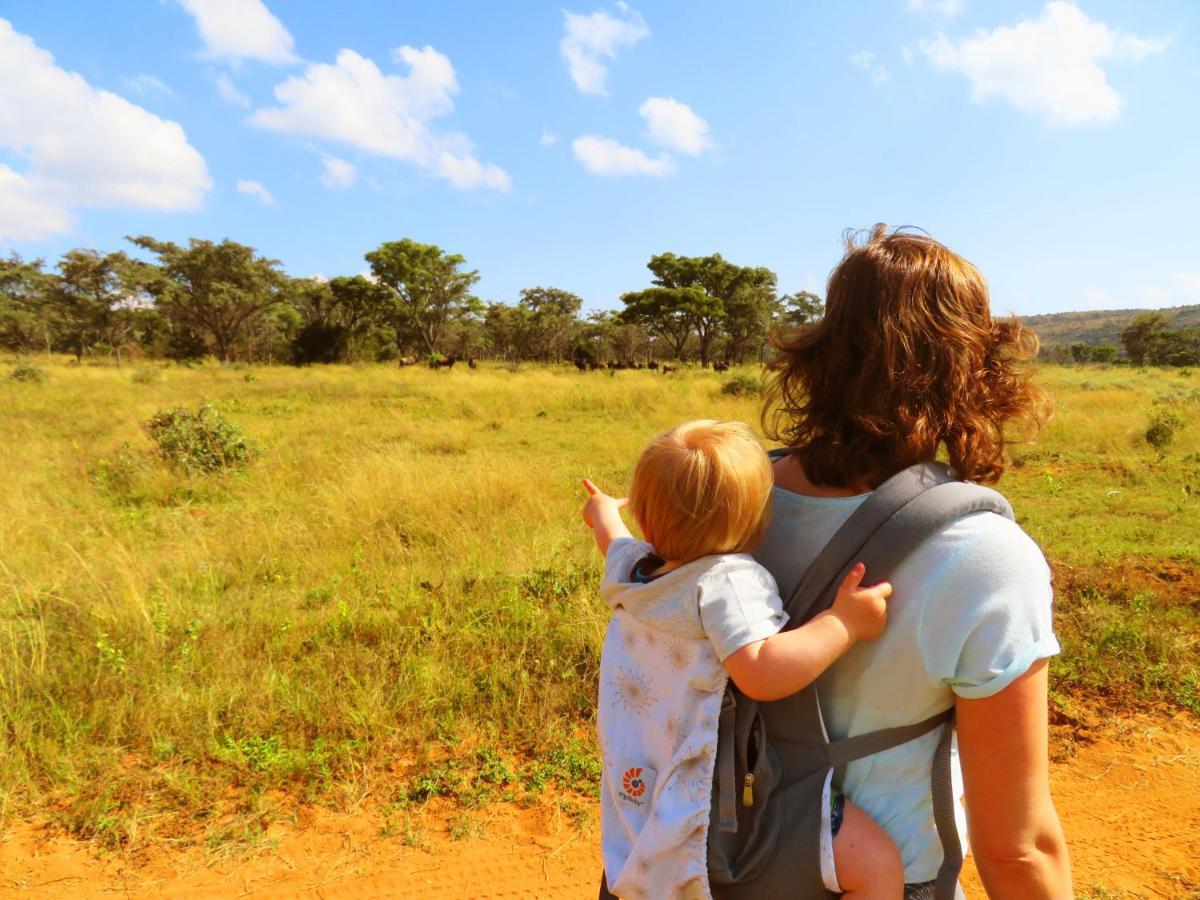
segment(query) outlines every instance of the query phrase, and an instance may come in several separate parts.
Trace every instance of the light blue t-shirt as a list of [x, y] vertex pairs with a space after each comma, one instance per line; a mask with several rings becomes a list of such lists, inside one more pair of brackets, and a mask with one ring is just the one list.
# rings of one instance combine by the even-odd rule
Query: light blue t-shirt
[[[818, 680], [818, 690], [830, 738], [837, 739], [887, 727], [917, 722], [951, 707], [955, 696], [980, 699], [998, 693], [1038, 660], [1055, 655], [1060, 649], [1052, 628], [1050, 571], [1039, 548], [1013, 521], [987, 512], [967, 515], [921, 545], [893, 573], [866, 573], [866, 584], [888, 577], [895, 589], [888, 606], [888, 624], [880, 638], [857, 643]], [[911, 742], [852, 763], [841, 774], [840, 789], [893, 837], [904, 860], [906, 881], [913, 883], [934, 880], [943, 855], [934, 825], [930, 789], [931, 762], [940, 735], [936, 731]], [[809, 497], [774, 488], [772, 516], [762, 547], [753, 555], [773, 575], [786, 602], [807, 566], [868, 494], [842, 498]]]

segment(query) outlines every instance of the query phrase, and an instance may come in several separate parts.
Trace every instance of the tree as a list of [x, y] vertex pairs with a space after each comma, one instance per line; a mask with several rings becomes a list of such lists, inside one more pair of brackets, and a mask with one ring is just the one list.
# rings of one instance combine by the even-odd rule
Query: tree
[[46, 303], [49, 287], [55, 278], [45, 273], [40, 259], [27, 262], [14, 252], [6, 259], [0, 258], [0, 345], [18, 354], [41, 344], [50, 352], [56, 327], [53, 311]]
[[260, 324], [283, 300], [287, 277], [278, 269], [279, 261], [257, 256], [254, 249], [227, 239], [219, 243], [191, 238], [187, 247], [145, 236], [128, 238], [132, 243], [155, 254], [161, 263], [157, 269], [142, 269], [142, 283], [155, 300], [159, 310], [181, 328], [194, 331], [208, 340], [222, 363], [233, 358], [241, 341], [255, 325]]
[[1118, 351], [1117, 347], [1108, 343], [1103, 343], [1090, 348], [1089, 353], [1089, 357], [1091, 361], [1099, 363], [1112, 363], [1116, 358]]
[[439, 353], [448, 323], [456, 316], [467, 313], [480, 304], [469, 292], [479, 278], [477, 271], [460, 271], [466, 260], [459, 254], [448, 254], [435, 245], [422, 244], [406, 238], [400, 241], [388, 242], [365, 255], [374, 276], [395, 293], [398, 332], [409, 331], [422, 342], [428, 353]]
[[530, 350], [534, 356], [544, 361], [561, 360], [575, 342], [577, 327], [577, 317], [582, 307], [582, 299], [573, 293], [557, 288], [534, 287], [522, 289], [518, 306], [528, 313], [528, 321]]
[[817, 295], [808, 291], [800, 291], [794, 294], [786, 295], [780, 298], [783, 309], [782, 317], [785, 324], [794, 327], [801, 327], [814, 322], [822, 318], [824, 314], [824, 301]]
[[708, 366], [712, 348], [731, 310], [736, 308], [739, 296], [749, 297], [748, 292], [774, 292], [776, 277], [768, 268], [739, 266], [727, 261], [719, 254], [702, 257], [682, 257], [668, 252], [651, 257], [648, 267], [654, 275], [654, 288], [622, 295], [630, 321], [644, 323], [649, 330], [668, 339], [677, 355], [681, 357], [688, 335], [696, 334], [701, 366]]
[[114, 354], [119, 368], [123, 348], [135, 340], [141, 323], [152, 304], [142, 289], [144, 274], [126, 254], [117, 252], [102, 255], [94, 250], [75, 249], [65, 253], [58, 265], [59, 275], [51, 292], [52, 299], [59, 312], [63, 336], [79, 360], [96, 343], [106, 344]]
[[683, 358], [684, 348], [693, 331], [693, 310], [704, 307], [709, 300], [700, 288], [678, 288], [652, 287], [645, 290], [623, 294], [620, 299], [626, 308], [620, 314], [622, 322], [639, 325], [668, 345], [673, 359]]
[[290, 290], [294, 303], [301, 316], [302, 324], [293, 341], [293, 358], [297, 363], [336, 362], [347, 359], [350, 346], [373, 323], [386, 324], [392, 307], [394, 295], [391, 289], [360, 275], [352, 277], [338, 277], [328, 281], [313, 279], [294, 279]]
[[1153, 312], [1140, 314], [1133, 319], [1129, 326], [1122, 330], [1119, 336], [1120, 341], [1132, 363], [1139, 366], [1154, 362], [1157, 347], [1161, 342], [1162, 336], [1167, 330], [1164, 317], [1161, 313]]

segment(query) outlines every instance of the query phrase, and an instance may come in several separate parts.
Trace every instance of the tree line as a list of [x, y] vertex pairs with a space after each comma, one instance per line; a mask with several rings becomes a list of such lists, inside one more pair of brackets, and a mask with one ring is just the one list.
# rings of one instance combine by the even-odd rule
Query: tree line
[[1094, 363], [1107, 364], [1123, 359], [1136, 366], [1175, 366], [1179, 367], [1200, 365], [1200, 327], [1172, 327], [1165, 315], [1159, 312], [1147, 312], [1136, 315], [1118, 334], [1119, 346], [1108, 342], [1093, 344], [1080, 341], [1069, 344], [1058, 344], [1043, 348], [1042, 357], [1054, 362]]
[[628, 364], [658, 359], [742, 362], [761, 359], [774, 329], [816, 320], [823, 312], [822, 299], [809, 292], [779, 295], [776, 274], [766, 268], [735, 265], [718, 254], [692, 258], [664, 252], [650, 258], [650, 285], [621, 295], [622, 310], [583, 313], [583, 299], [568, 290], [539, 286], [522, 289], [514, 303], [484, 302], [472, 291], [480, 276], [461, 255], [409, 239], [387, 242], [364, 255], [370, 274], [330, 278], [293, 278], [253, 248], [228, 239], [218, 242], [192, 238], [185, 245], [138, 235], [127, 239], [148, 258], [79, 248], [66, 252], [54, 267], [13, 254], [0, 260], [0, 347], [15, 353], [68, 352], [77, 357], [111, 355], [119, 366], [124, 354], [182, 360], [213, 356], [220, 360], [311, 363], [448, 357]]

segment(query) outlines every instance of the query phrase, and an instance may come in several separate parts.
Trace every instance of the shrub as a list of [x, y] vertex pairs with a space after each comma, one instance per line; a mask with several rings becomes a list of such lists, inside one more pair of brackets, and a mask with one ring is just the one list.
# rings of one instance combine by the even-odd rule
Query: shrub
[[140, 384], [144, 385], [158, 383], [161, 379], [161, 370], [154, 368], [142, 368], [134, 372], [131, 377], [131, 381], [136, 384]]
[[23, 363], [15, 366], [10, 373], [10, 378], [19, 382], [34, 383], [40, 383], [45, 381], [47, 377], [45, 371], [31, 364]]
[[1178, 431], [1185, 427], [1186, 423], [1182, 417], [1168, 410], [1158, 410], [1150, 416], [1150, 424], [1145, 434], [1145, 439], [1150, 446], [1160, 450], [1169, 445]]
[[721, 394], [729, 396], [747, 396], [761, 394], [763, 387], [761, 381], [753, 376], [745, 375], [738, 375], [725, 382], [721, 390]]
[[158, 412], [142, 426], [163, 457], [172, 465], [191, 473], [212, 473], [245, 465], [253, 455], [252, 447], [240, 427], [229, 421], [215, 407], [203, 401], [194, 413], [182, 407]]

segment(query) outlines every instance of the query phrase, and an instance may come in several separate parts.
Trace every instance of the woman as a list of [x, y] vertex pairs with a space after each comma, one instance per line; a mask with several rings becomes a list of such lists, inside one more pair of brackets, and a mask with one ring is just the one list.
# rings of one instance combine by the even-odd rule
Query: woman
[[[829, 278], [825, 318], [781, 343], [764, 412], [764, 430], [791, 450], [776, 462], [772, 520], [757, 559], [774, 575], [785, 598], [823, 545], [875, 487], [909, 465], [944, 456], [961, 479], [994, 484], [1005, 470], [1006, 425], [1041, 422], [1047, 404], [1015, 366], [1036, 354], [1036, 338], [1013, 320], [993, 320], [985, 280], [973, 265], [925, 235], [891, 232], [878, 224], [863, 241], [849, 240], [847, 254]], [[895, 572], [874, 573], [893, 582], [888, 628], [877, 641], [861, 643], [832, 665], [818, 687], [832, 739], [923, 719], [954, 705], [972, 854], [989, 897], [1028, 899], [1072, 896], [1066, 845], [1049, 793], [1047, 753], [1047, 659], [1059, 651], [1050, 620], [1050, 574], [1040, 550], [1014, 523], [990, 512], [963, 518], [917, 549]], [[889, 833], [904, 856], [907, 897], [930, 897], [941, 854], [928, 790], [936, 733], [851, 764], [842, 773], [840, 788]]]

